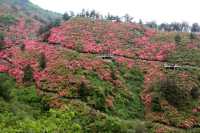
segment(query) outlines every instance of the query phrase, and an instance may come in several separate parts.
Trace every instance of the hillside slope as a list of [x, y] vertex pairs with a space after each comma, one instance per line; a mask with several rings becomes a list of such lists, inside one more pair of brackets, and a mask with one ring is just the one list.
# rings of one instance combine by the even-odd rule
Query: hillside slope
[[[9, 21], [10, 25], [2, 25], [2, 31], [6, 36], [0, 41], [3, 46], [0, 51], [0, 69], [1, 75], [0, 86], [1, 92], [6, 92], [0, 94], [2, 108], [2, 120], [0, 124], [1, 129], [6, 132], [25, 132], [29, 131], [44, 132], [63, 132], [67, 131], [76, 132], [154, 132], [160, 133], [169, 132], [198, 132], [200, 119], [199, 112], [199, 87], [200, 83], [199, 62], [199, 36], [187, 33], [161, 32], [153, 30], [137, 24], [131, 23], [115, 22], [82, 18], [73, 18], [57, 27], [52, 28], [49, 33], [39, 37], [34, 37], [43, 23], [34, 18], [30, 18], [22, 11], [23, 15], [19, 15], [16, 19], [10, 16], [17, 16], [13, 13], [9, 11]], [[4, 1], [3, 5], [0, 9], [11, 7], [11, 3], [20, 1]], [[31, 12], [27, 5], [20, 7]], [[26, 18], [31, 19], [31, 23], [27, 22]], [[8, 15], [5, 11], [1, 16]], [[26, 107], [21, 112], [20, 107]], [[25, 114], [25, 119], [20, 117]], [[173, 64], [180, 67], [175, 68]], [[21, 1], [23, 4], [28, 1]], [[22, 12], [17, 9], [17, 13]], [[166, 64], [171, 67], [166, 68]], [[11, 120], [15, 118], [14, 122]]]
[[54, 19], [61, 18], [61, 14], [46, 10], [45, 10], [41, 8], [36, 5], [35, 5], [28, 0], [0, 0], [0, 7], [1, 15], [10, 14], [11, 14], [16, 17], [23, 17], [21, 16], [28, 18], [33, 18], [41, 22], [42, 23], [48, 23], [52, 21]]
[[60, 14], [49, 11], [44, 10], [33, 4], [27, 0], [0, 0], [0, 33], [4, 38], [4, 42], [6, 43], [6, 47], [11, 47], [9, 46], [17, 43], [20, 44], [23, 40], [32, 39], [32, 40], [36, 39], [41, 28], [49, 24], [57, 19], [61, 19], [61, 15]]

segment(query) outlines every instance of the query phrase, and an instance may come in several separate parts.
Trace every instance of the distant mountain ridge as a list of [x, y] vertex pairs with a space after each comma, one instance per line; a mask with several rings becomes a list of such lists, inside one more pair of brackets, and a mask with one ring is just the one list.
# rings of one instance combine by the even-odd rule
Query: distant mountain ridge
[[41, 23], [48, 23], [54, 20], [54, 19], [58, 19], [62, 17], [62, 15], [61, 14], [46, 10], [43, 9], [36, 5], [35, 5], [28, 0], [0, 0], [0, 15], [3, 14], [11, 14], [16, 16], [31, 17], [37, 20], [41, 21]]

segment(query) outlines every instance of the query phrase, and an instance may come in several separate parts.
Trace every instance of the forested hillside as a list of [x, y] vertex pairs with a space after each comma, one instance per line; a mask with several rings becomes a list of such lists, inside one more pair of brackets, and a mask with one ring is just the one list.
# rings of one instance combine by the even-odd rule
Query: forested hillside
[[199, 35], [195, 33], [167, 31], [165, 32], [150, 28], [148, 28], [144, 25], [126, 21], [116, 21], [94, 17], [80, 15], [68, 17], [61, 21], [62, 15], [44, 10], [26, 0], [0, 0], [0, 107], [0, 128], [2, 133], [28, 133], [54, 132], [63, 133], [88, 133], [108, 133], [116, 132], [123, 133], [164, 133], [173, 132], [188, 133], [192, 132], [196, 133], [200, 132], [199, 124], [200, 120], [200, 107], [199, 102], [200, 88], [200, 61], [199, 57], [200, 47], [200, 39]]

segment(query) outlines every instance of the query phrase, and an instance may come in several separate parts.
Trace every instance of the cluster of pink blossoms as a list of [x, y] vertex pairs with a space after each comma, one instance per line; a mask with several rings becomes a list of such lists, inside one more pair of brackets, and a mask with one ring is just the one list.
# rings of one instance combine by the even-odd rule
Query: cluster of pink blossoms
[[115, 60], [117, 63], [126, 65], [128, 68], [132, 68], [134, 66], [135, 62], [131, 59], [130, 59], [123, 57], [119, 57], [115, 58]]
[[103, 51], [101, 46], [95, 44], [89, 43], [91, 44], [84, 45], [83, 51], [89, 53], [101, 53]]
[[0, 64], [0, 72], [8, 72], [9, 68], [8, 66]]
[[139, 58], [149, 60], [151, 60], [164, 61], [169, 52], [173, 51], [175, 49], [175, 45], [173, 44], [150, 44], [148, 45], [147, 45], [143, 48], [145, 49], [143, 49], [138, 52]]
[[58, 28], [52, 28], [51, 31], [51, 33], [48, 39], [49, 43], [51, 43], [55, 44], [63, 42], [65, 39], [64, 33], [63, 33], [62, 29]]

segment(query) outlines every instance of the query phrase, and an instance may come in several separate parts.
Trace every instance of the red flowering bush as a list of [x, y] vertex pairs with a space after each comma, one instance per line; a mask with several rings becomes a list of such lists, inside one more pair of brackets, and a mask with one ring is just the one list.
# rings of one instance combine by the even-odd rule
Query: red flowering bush
[[167, 56], [169, 52], [173, 51], [175, 49], [175, 45], [173, 44], [148, 44], [150, 45], [146, 45], [144, 49], [143, 49], [138, 52], [139, 58], [149, 60], [151, 60], [164, 61]]
[[142, 98], [143, 102], [147, 108], [148, 107], [151, 106], [152, 102], [152, 96], [149, 94], [145, 94], [147, 95], [143, 95]]
[[89, 53], [102, 53], [103, 50], [101, 46], [94, 44], [91, 43], [89, 44], [84, 45], [83, 51]]
[[187, 43], [187, 48], [192, 49], [198, 49], [199, 48], [198, 44], [189, 43], [188, 45]]
[[41, 25], [40, 22], [37, 21], [33, 19], [30, 19], [28, 23], [27, 20], [25, 18], [21, 17], [20, 17], [15, 25], [13, 25], [9, 27], [9, 31], [6, 33], [7, 37], [6, 40], [5, 38], [7, 44], [9, 45], [13, 45], [20, 44], [21, 41], [26, 40], [33, 40], [37, 39], [36, 36], [37, 32], [39, 29]]
[[9, 75], [10, 75], [15, 78], [17, 82], [22, 82], [22, 78], [24, 73], [23, 72], [21, 69], [17, 68], [13, 68], [8, 71]]
[[8, 72], [9, 68], [8, 66], [2, 65], [0, 63], [0, 72]]
[[156, 30], [152, 29], [146, 29], [144, 33], [145, 36], [150, 37], [151, 37], [156, 34]]
[[112, 54], [115, 55], [127, 57], [134, 57], [134, 55], [135, 55], [133, 51], [126, 49], [128, 50], [124, 50], [119, 49], [112, 51]]
[[[132, 23], [125, 23], [102, 21], [91, 21], [86, 19], [76, 18], [66, 22], [61, 25], [50, 30], [49, 37], [47, 34], [48, 42], [41, 42], [42, 39], [31, 37], [36, 35], [36, 32], [40, 25], [37, 20], [32, 20], [30, 24], [27, 24], [26, 19], [20, 18], [15, 25], [12, 25], [6, 33], [5, 42], [7, 49], [3, 49], [0, 53], [0, 72], [6, 72], [16, 79], [18, 83], [22, 82], [24, 74], [24, 67], [28, 65], [33, 69], [32, 74], [38, 93], [46, 94], [48, 91], [55, 99], [54, 106], [60, 105], [59, 107], [63, 104], [56, 97], [61, 97], [81, 100], [81, 102], [87, 102], [87, 106], [91, 108], [94, 107], [100, 111], [108, 112], [105, 111], [115, 112], [116, 116], [123, 117], [126, 119], [129, 117], [134, 118], [144, 108], [139, 97], [140, 95], [147, 109], [151, 106], [153, 94], [151, 88], [152, 84], [159, 79], [164, 79], [165, 75], [162, 68], [168, 54], [176, 50], [176, 46], [170, 40], [171, 33], [166, 37], [168, 41], [160, 39], [156, 39], [155, 35], [160, 35], [160, 33], [150, 29], [146, 29], [140, 25]], [[186, 46], [177, 46], [192, 49], [198, 49], [198, 41], [193, 40]], [[41, 54], [42, 53], [45, 58], [45, 69], [40, 69], [40, 64], [38, 60]], [[107, 60], [99, 58], [99, 54], [108, 54], [114, 55], [113, 59]], [[129, 72], [136, 67], [141, 69], [142, 74], [134, 73]], [[182, 74], [179, 79], [190, 77], [190, 75]], [[200, 109], [194, 107], [193, 112], [199, 112]], [[24, 47], [23, 51], [20, 47], [22, 43]], [[80, 95], [80, 90], [82, 90], [82, 94]], [[140, 82], [137, 80], [141, 78]]]
[[132, 68], [134, 66], [135, 62], [131, 59], [130, 59], [123, 57], [119, 57], [115, 58], [115, 60], [117, 63], [126, 65], [128, 68]]
[[63, 31], [62, 33], [62, 29], [56, 28], [52, 28], [51, 31], [51, 33], [48, 39], [49, 43], [57, 44], [60, 43], [65, 40], [64, 36], [65, 38]]
[[[76, 50], [80, 52], [95, 53], [95, 54], [104, 53], [107, 51], [116, 55], [126, 56], [131, 57], [133, 57], [135, 52], [132, 48], [136, 46], [137, 44], [141, 42], [134, 41], [136, 42], [133, 47], [134, 39], [135, 38], [137, 38], [136, 31], [140, 32], [144, 30], [140, 26], [133, 24], [129, 24], [125, 25], [120, 23], [101, 23], [99, 22], [91, 23], [85, 20], [81, 20], [81, 24], [78, 19], [77, 21], [67, 22], [65, 23], [59, 27], [53, 28], [50, 33], [50, 35], [48, 39], [49, 43], [59, 43], [64, 47]], [[149, 36], [153, 34], [154, 33], [150, 30], [146, 30], [148, 36]], [[143, 41], [144, 39], [149, 37], [142, 37], [144, 38]], [[145, 40], [148, 41], [148, 39]]]
[[9, 55], [9, 53], [5, 51], [0, 51], [0, 59], [7, 58]]
[[136, 38], [134, 42], [134, 46], [139, 47], [143, 47], [145, 45], [149, 44], [149, 37], [143, 36], [142, 37]]

